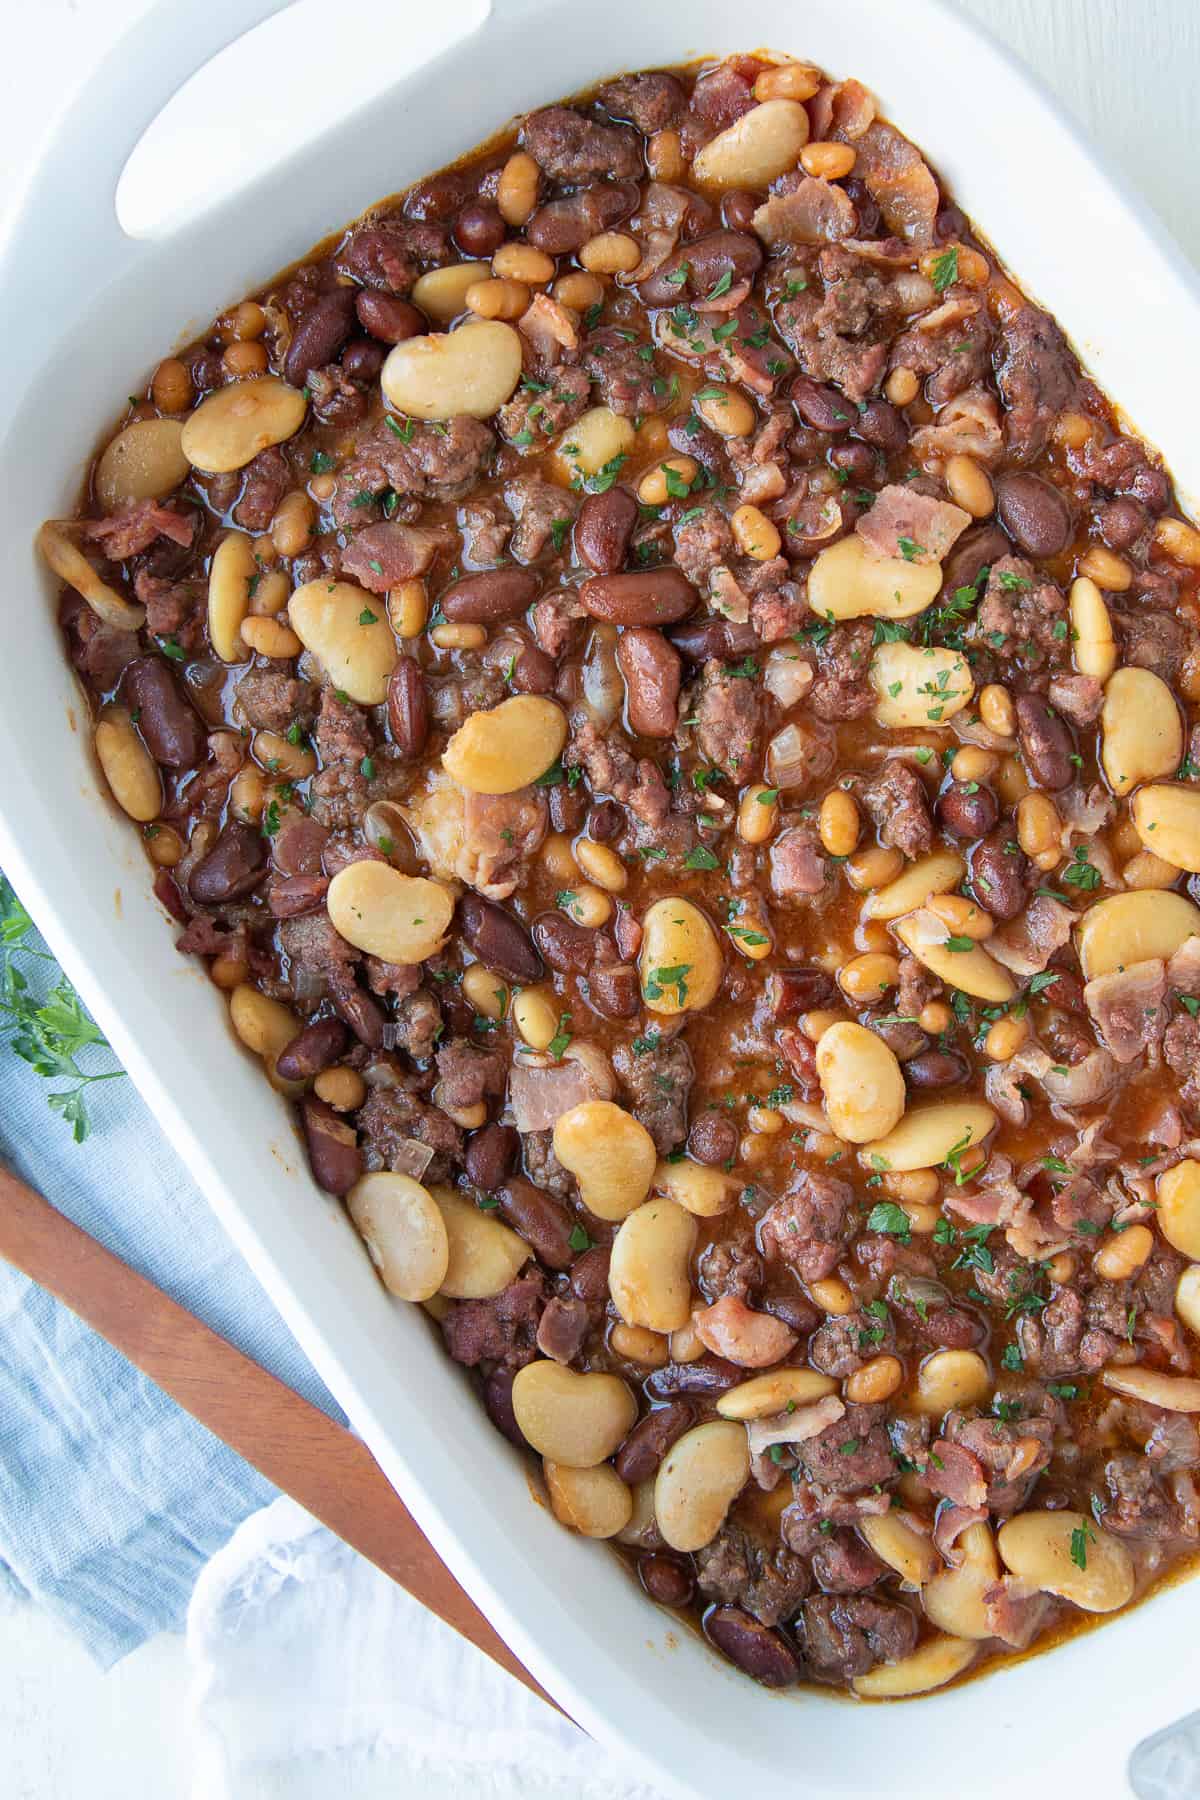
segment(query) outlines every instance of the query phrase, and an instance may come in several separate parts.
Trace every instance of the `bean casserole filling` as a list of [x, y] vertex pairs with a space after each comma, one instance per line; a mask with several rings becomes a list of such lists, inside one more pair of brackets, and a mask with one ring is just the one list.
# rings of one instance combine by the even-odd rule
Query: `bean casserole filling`
[[42, 528], [68, 650], [94, 705], [96, 755], [117, 803], [141, 826], [159, 898], [228, 1000], [233, 1028], [298, 1110], [316, 1183], [343, 1200], [390, 1292], [425, 1307], [501, 1433], [540, 1457], [551, 1509], [567, 1528], [617, 1542], [651, 1598], [698, 1620], [714, 1647], [764, 1685], [823, 1682], [877, 1697], [920, 1693], [1128, 1603], [1195, 1548], [1200, 1521], [1200, 923], [1199, 532], [1182, 518], [1161, 462], [1118, 424], [1053, 319], [1024, 296], [866, 89], [798, 62], [744, 58], [620, 77], [578, 103], [539, 110], [481, 152], [374, 211], [160, 365], [94, 464], [79, 517]]

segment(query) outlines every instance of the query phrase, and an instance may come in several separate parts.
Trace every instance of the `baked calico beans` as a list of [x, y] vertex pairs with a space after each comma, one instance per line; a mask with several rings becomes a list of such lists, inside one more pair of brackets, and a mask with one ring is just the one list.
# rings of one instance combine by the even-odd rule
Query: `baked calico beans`
[[1127, 1604], [1194, 1549], [1200, 1522], [1200, 735], [1199, 542], [1155, 453], [1121, 429], [1055, 321], [1025, 296], [870, 92], [797, 61], [739, 58], [612, 79], [585, 99], [536, 111], [481, 151], [386, 203], [160, 362], [95, 461], [77, 516], [42, 528], [68, 649], [94, 707], [96, 754], [113, 797], [143, 833], [159, 899], [228, 1001], [233, 1030], [299, 1113], [316, 1184], [343, 1201], [387, 1289], [425, 1308], [503, 1436], [540, 1459], [552, 1511], [567, 1528], [618, 1544], [652, 1599], [698, 1621], [715, 1648], [764, 1685], [827, 1682], [869, 1697], [916, 1695]]

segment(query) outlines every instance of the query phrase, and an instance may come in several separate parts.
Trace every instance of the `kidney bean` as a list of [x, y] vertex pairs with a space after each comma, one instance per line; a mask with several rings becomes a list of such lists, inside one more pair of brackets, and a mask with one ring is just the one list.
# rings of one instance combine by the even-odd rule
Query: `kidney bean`
[[712, 617], [706, 617], [678, 626], [667, 634], [667, 638], [688, 662], [702, 663], [712, 658], [733, 659], [752, 652], [759, 647], [758, 637], [749, 624], [738, 624]]
[[615, 486], [604, 493], [589, 495], [583, 501], [574, 528], [574, 543], [580, 559], [597, 574], [615, 575], [623, 568], [628, 553], [630, 538], [638, 520], [638, 504], [633, 494], [626, 488]]
[[983, 569], [1011, 553], [1011, 546], [1004, 532], [994, 525], [985, 525], [966, 533], [943, 562], [942, 596], [951, 596], [958, 588], [975, 586]]
[[626, 686], [626, 705], [629, 728], [638, 736], [666, 739], [674, 734], [678, 717], [678, 699], [682, 677], [682, 661], [679, 653], [660, 631], [646, 627], [633, 627], [621, 632], [615, 656]]
[[317, 1185], [331, 1194], [344, 1196], [362, 1175], [362, 1158], [353, 1125], [314, 1095], [308, 1093], [302, 1101], [302, 1122], [311, 1169]]
[[905, 1079], [909, 1086], [923, 1090], [959, 1085], [969, 1079], [970, 1069], [967, 1059], [957, 1052], [946, 1050], [931, 1050], [922, 1053], [901, 1064]]
[[572, 1216], [561, 1203], [522, 1176], [512, 1176], [494, 1191], [499, 1210], [506, 1221], [531, 1247], [541, 1262], [551, 1269], [568, 1270], [575, 1256], [570, 1241], [573, 1224]]
[[631, 960], [636, 957], [640, 949], [643, 937], [643, 928], [627, 904], [618, 900], [615, 917], [612, 928], [613, 939], [620, 957], [624, 960]]
[[847, 433], [857, 418], [856, 409], [836, 389], [814, 381], [806, 376], [797, 376], [793, 381], [790, 392], [791, 398], [803, 420], [818, 431], [831, 434]]
[[620, 834], [624, 821], [622, 808], [614, 801], [610, 799], [595, 803], [589, 808], [587, 819], [588, 836], [597, 842], [607, 842]]
[[647, 1392], [659, 1399], [670, 1399], [680, 1396], [721, 1394], [744, 1378], [744, 1372], [731, 1362], [715, 1355], [707, 1355], [689, 1363], [669, 1363], [649, 1376], [645, 1384]]
[[570, 1277], [570, 1288], [577, 1297], [591, 1303], [605, 1303], [609, 1294], [609, 1268], [612, 1250], [606, 1245], [594, 1245], [578, 1256], [572, 1266]]
[[467, 1139], [464, 1156], [466, 1175], [472, 1184], [488, 1193], [494, 1192], [516, 1166], [520, 1151], [520, 1138], [515, 1128], [492, 1121], [471, 1134]]
[[1052, 968], [1055, 979], [1051, 985], [1043, 990], [1039, 996], [1056, 1009], [1086, 1015], [1088, 1011], [1082, 980], [1075, 971], [1061, 968]]
[[746, 191], [737, 189], [727, 192], [722, 198], [720, 210], [722, 223], [731, 230], [740, 233], [749, 232], [752, 227], [753, 216], [760, 202], [754, 195]]
[[372, 1049], [381, 1049], [384, 1044], [386, 1019], [378, 1003], [362, 989], [350, 983], [331, 996], [334, 1007], [362, 1043]]
[[335, 289], [321, 296], [304, 315], [294, 330], [284, 363], [284, 378], [294, 387], [303, 388], [311, 371], [334, 361], [351, 335], [355, 320], [355, 289], [346, 287]]
[[655, 1409], [634, 1426], [623, 1442], [614, 1459], [614, 1466], [618, 1475], [630, 1485], [635, 1485], [657, 1473], [658, 1467], [672, 1445], [692, 1423], [695, 1415], [693, 1407], [685, 1401], [675, 1401]]
[[567, 197], [544, 204], [531, 216], [525, 228], [527, 242], [551, 255], [567, 254], [579, 250], [590, 237], [613, 227], [633, 213], [641, 200], [641, 191], [634, 182], [603, 182]]
[[464, 171], [445, 171], [426, 179], [408, 192], [403, 204], [403, 214], [408, 219], [441, 223], [450, 220], [469, 200], [475, 191], [473, 178]]
[[1005, 921], [1017, 916], [1025, 905], [1025, 881], [1028, 862], [1016, 841], [1011, 825], [1003, 825], [974, 847], [969, 857], [969, 888], [975, 902], [998, 920]]
[[507, 226], [495, 206], [475, 202], [462, 210], [453, 227], [454, 240], [466, 254], [472, 257], [490, 257], [504, 241], [507, 234]]
[[517, 567], [504, 567], [466, 576], [456, 582], [441, 595], [440, 604], [447, 621], [458, 623], [493, 624], [520, 616], [536, 596], [541, 583], [532, 571]]
[[259, 884], [265, 872], [268, 859], [268, 842], [255, 826], [240, 820], [230, 820], [223, 828], [213, 847], [192, 869], [187, 887], [194, 901], [203, 905], [213, 905], [245, 897]]
[[939, 243], [950, 239], [961, 239], [967, 234], [968, 226], [965, 216], [958, 207], [952, 204], [943, 207], [938, 211], [935, 221], [935, 230]]
[[136, 714], [136, 724], [154, 759], [165, 767], [182, 770], [195, 768], [206, 755], [207, 736], [201, 719], [179, 690], [167, 665], [159, 656], [137, 658], [127, 667], [122, 685], [131, 708]]
[[637, 971], [631, 964], [614, 963], [593, 968], [588, 980], [587, 997], [598, 1012], [609, 1019], [626, 1019], [636, 1017], [640, 1010], [641, 1000]]
[[1127, 549], [1133, 545], [1147, 528], [1147, 517], [1143, 508], [1135, 499], [1128, 497], [1119, 497], [1108, 502], [1100, 508], [1096, 516], [1101, 537], [1107, 546], [1115, 551]]
[[413, 759], [419, 757], [424, 749], [430, 729], [429, 699], [423, 672], [415, 659], [409, 656], [400, 656], [389, 678], [387, 696], [388, 722], [392, 741], [402, 758]]
[[771, 1293], [762, 1300], [762, 1310], [784, 1322], [799, 1335], [806, 1336], [818, 1325], [822, 1316], [814, 1305], [799, 1293]]
[[638, 1564], [638, 1573], [646, 1593], [659, 1604], [679, 1608], [689, 1605], [694, 1595], [694, 1577], [682, 1562], [667, 1555], [653, 1554], [640, 1557]]
[[847, 442], [834, 444], [829, 450], [827, 459], [831, 466], [861, 481], [870, 480], [875, 474], [877, 459], [876, 454], [866, 443]]
[[976, 783], [962, 783], [955, 781], [950, 783], [937, 800], [936, 809], [938, 820], [943, 828], [957, 838], [972, 840], [985, 836], [995, 825], [999, 812], [998, 802], [991, 790]]
[[595, 929], [583, 926], [562, 913], [548, 912], [535, 919], [532, 930], [534, 942], [545, 961], [559, 973], [586, 973], [591, 969], [596, 953], [598, 934]]
[[1061, 492], [1047, 481], [1031, 473], [1019, 471], [999, 476], [995, 484], [997, 517], [1016, 544], [1032, 557], [1052, 557], [1065, 549], [1072, 536], [1072, 522], [1070, 510]]
[[527, 1443], [517, 1423], [511, 1397], [514, 1372], [498, 1366], [486, 1380], [483, 1393], [483, 1403], [488, 1416], [495, 1427], [513, 1444], [520, 1449], [527, 1448]]
[[739, 1134], [732, 1120], [715, 1110], [704, 1111], [692, 1124], [687, 1139], [687, 1150], [695, 1160], [710, 1166], [718, 1166], [732, 1160], [737, 1154]]
[[1074, 741], [1066, 724], [1050, 707], [1042, 695], [1024, 694], [1016, 698], [1015, 706], [1018, 736], [1026, 769], [1040, 787], [1057, 792], [1069, 785], [1073, 772], [1071, 757], [1074, 750]]
[[[639, 286], [642, 300], [652, 306], [673, 305], [685, 297], [705, 298], [727, 273], [732, 277], [731, 285], [753, 278], [762, 266], [764, 250], [755, 238], [740, 230], [718, 230], [703, 236], [676, 251]], [[672, 279], [686, 266], [687, 279], [682, 283]]]
[[597, 619], [623, 626], [659, 625], [679, 621], [693, 611], [698, 601], [696, 590], [677, 568], [666, 566], [658, 569], [629, 573], [592, 577], [580, 586], [578, 597], [586, 612]]
[[378, 378], [385, 359], [384, 345], [367, 338], [360, 338], [352, 341], [346, 346], [342, 356], [342, 367], [348, 377], [358, 383], [369, 384]]
[[573, 787], [561, 781], [549, 790], [549, 809], [551, 826], [556, 831], [573, 834], [581, 828], [587, 809], [587, 795], [577, 786]]
[[525, 646], [519, 653], [512, 671], [511, 684], [518, 692], [544, 695], [553, 692], [557, 675], [557, 669], [554, 660], [538, 646], [530, 644]]
[[861, 238], [873, 238], [879, 236], [882, 229], [882, 215], [878, 205], [863, 180], [851, 177], [842, 184], [855, 209], [857, 217], [857, 224], [854, 235]]
[[742, 1671], [767, 1688], [783, 1688], [794, 1684], [799, 1678], [799, 1664], [795, 1653], [782, 1635], [736, 1606], [726, 1605], [714, 1609], [703, 1619], [705, 1633], [720, 1651]]
[[858, 410], [854, 430], [865, 442], [889, 454], [897, 454], [904, 450], [908, 440], [908, 433], [902, 416], [896, 408], [884, 399], [870, 399]]
[[395, 344], [425, 333], [428, 327], [425, 317], [415, 305], [401, 298], [374, 289], [364, 288], [357, 291], [355, 298], [355, 310], [359, 323], [373, 337], [387, 344]]
[[512, 980], [526, 983], [538, 981], [544, 972], [542, 960], [535, 949], [525, 926], [505, 908], [474, 893], [466, 893], [459, 904], [459, 926], [469, 946], [486, 967]]
[[347, 1042], [346, 1028], [339, 1019], [327, 1017], [317, 1020], [306, 1026], [285, 1046], [276, 1059], [276, 1072], [286, 1081], [306, 1081], [331, 1065], [342, 1054]]
[[833, 978], [823, 971], [815, 968], [790, 968], [773, 972], [767, 980], [767, 999], [775, 1019], [791, 1019], [809, 1011], [828, 1008], [838, 1003], [839, 991]]
[[562, 1364], [569, 1364], [577, 1357], [587, 1337], [591, 1321], [588, 1307], [581, 1301], [573, 1297], [557, 1295], [550, 1299], [541, 1316], [536, 1335], [537, 1347], [543, 1354]]
[[154, 878], [152, 890], [159, 902], [170, 915], [181, 925], [188, 925], [189, 915], [174, 875], [167, 869], [163, 868], [158, 871]]

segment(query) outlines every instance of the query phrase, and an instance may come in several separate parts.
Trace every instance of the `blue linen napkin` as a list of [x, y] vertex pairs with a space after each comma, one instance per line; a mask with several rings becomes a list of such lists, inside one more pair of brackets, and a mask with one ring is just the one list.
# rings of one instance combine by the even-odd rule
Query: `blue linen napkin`
[[[198, 1572], [244, 1517], [273, 1499], [275, 1489], [70, 1313], [22, 1276], [0, 1263], [0, 1568], [70, 1627], [105, 1668], [159, 1630], [180, 1625]], [[0, 1159], [85, 1230], [288, 1385], [338, 1418], [343, 1417], [127, 1078], [94, 1082], [85, 1092], [91, 1131], [76, 1143], [71, 1124], [48, 1106], [48, 1092], [75, 1087], [71, 1079], [44, 1080], [12, 1050], [12, 1018], [0, 989]], [[35, 929], [21, 935], [23, 918], [9, 891], [0, 891], [3, 954], [40, 1001], [62, 978]], [[86, 1070], [117, 1067], [109, 1051], [89, 1049], [78, 1060]]]

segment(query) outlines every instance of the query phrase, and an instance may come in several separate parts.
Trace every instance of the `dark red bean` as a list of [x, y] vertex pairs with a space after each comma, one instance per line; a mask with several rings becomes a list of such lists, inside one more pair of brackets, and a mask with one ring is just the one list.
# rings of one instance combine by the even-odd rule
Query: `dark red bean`
[[875, 474], [877, 461], [876, 454], [866, 443], [840, 442], [831, 446], [827, 455], [830, 465], [860, 481], [870, 480]]
[[523, 647], [518, 655], [512, 671], [511, 684], [518, 692], [545, 695], [553, 692], [557, 676], [557, 669], [554, 659], [536, 645], [530, 644]]
[[507, 227], [499, 211], [493, 206], [481, 202], [465, 207], [455, 222], [453, 234], [458, 245], [468, 256], [489, 258], [504, 241], [507, 235]]
[[744, 1378], [744, 1372], [731, 1362], [713, 1355], [707, 1355], [689, 1363], [670, 1363], [651, 1373], [645, 1384], [647, 1391], [659, 1399], [669, 1399], [681, 1396], [721, 1394]]
[[636, 1017], [641, 1009], [641, 997], [637, 969], [631, 964], [615, 963], [595, 967], [588, 977], [587, 998], [595, 1009], [609, 1019], [626, 1019]]
[[494, 1192], [516, 1166], [520, 1153], [520, 1138], [515, 1128], [492, 1121], [474, 1132], [467, 1139], [464, 1155], [464, 1163], [468, 1180], [486, 1193]]
[[950, 597], [958, 588], [975, 586], [983, 569], [1011, 553], [1011, 546], [1004, 532], [994, 525], [985, 525], [967, 532], [944, 560], [941, 594]]
[[773, 972], [767, 980], [767, 999], [775, 1019], [791, 1019], [809, 1011], [825, 1009], [838, 1003], [839, 991], [833, 978], [823, 971], [815, 968], [791, 968]]
[[659, 1604], [676, 1608], [689, 1606], [694, 1594], [694, 1577], [681, 1561], [667, 1555], [653, 1554], [640, 1557], [638, 1564], [639, 1577], [647, 1594]]
[[922, 1090], [961, 1085], [970, 1076], [970, 1067], [965, 1057], [956, 1051], [942, 1050], [930, 1050], [922, 1053], [901, 1064], [905, 1079], [909, 1086]]
[[762, 1302], [762, 1310], [781, 1320], [800, 1336], [808, 1336], [821, 1321], [822, 1316], [815, 1306], [801, 1293], [767, 1293]]
[[177, 881], [170, 871], [164, 868], [156, 873], [152, 886], [155, 896], [168, 913], [182, 926], [189, 923], [189, 914], [182, 897]]
[[858, 410], [854, 423], [855, 431], [865, 442], [889, 454], [897, 454], [904, 450], [908, 441], [908, 433], [902, 416], [896, 408], [884, 399], [870, 399]]
[[538, 981], [544, 972], [542, 960], [535, 949], [525, 926], [505, 908], [474, 893], [466, 893], [460, 902], [458, 916], [460, 930], [474, 954], [488, 968], [514, 981], [526, 983]]
[[685, 1401], [675, 1401], [655, 1409], [634, 1426], [623, 1442], [614, 1459], [614, 1466], [618, 1475], [631, 1486], [655, 1475], [667, 1452], [694, 1420], [694, 1408]]
[[1121, 497], [1108, 502], [1099, 509], [1096, 518], [1101, 537], [1107, 546], [1115, 551], [1129, 549], [1141, 536], [1148, 526], [1147, 516], [1142, 506], [1133, 498]]
[[1016, 841], [1011, 825], [1003, 825], [974, 847], [969, 857], [969, 888], [975, 902], [997, 919], [1003, 921], [1015, 918], [1023, 909], [1025, 902], [1025, 881], [1028, 862]]
[[724, 225], [734, 232], [745, 233], [751, 231], [754, 214], [758, 207], [759, 201], [753, 194], [743, 190], [731, 190], [724, 195], [721, 202], [721, 218]]
[[379, 377], [385, 358], [384, 345], [365, 338], [354, 340], [346, 346], [342, 356], [342, 368], [353, 381], [368, 385]]
[[638, 504], [634, 495], [626, 488], [615, 486], [604, 493], [587, 496], [582, 503], [574, 528], [574, 544], [580, 560], [601, 576], [615, 574], [624, 568], [631, 536], [639, 517]]
[[781, 1634], [735, 1606], [721, 1606], [712, 1611], [704, 1618], [704, 1630], [713, 1644], [740, 1669], [762, 1685], [771, 1688], [783, 1688], [794, 1684], [799, 1678], [799, 1664], [795, 1653]]
[[387, 705], [389, 728], [392, 741], [400, 755], [406, 759], [415, 759], [423, 753], [430, 729], [430, 706], [424, 675], [416, 659], [401, 655], [392, 671], [388, 684]]
[[598, 931], [580, 924], [563, 913], [548, 912], [539, 916], [534, 922], [532, 930], [534, 943], [544, 960], [558, 972], [582, 974], [590, 970], [595, 959], [598, 939]]
[[347, 287], [335, 289], [320, 297], [295, 326], [284, 364], [285, 379], [294, 387], [303, 388], [311, 371], [334, 361], [351, 335], [355, 320], [355, 289]]
[[587, 797], [579, 786], [569, 786], [564, 782], [559, 782], [549, 790], [549, 809], [551, 826], [556, 831], [572, 835], [581, 828], [587, 811]]
[[963, 783], [955, 781], [950, 783], [937, 800], [936, 809], [938, 821], [945, 831], [960, 839], [973, 840], [983, 837], [995, 826], [999, 812], [998, 802], [991, 790], [976, 783]]
[[711, 617], [705, 617], [676, 627], [665, 635], [687, 662], [702, 663], [714, 658], [734, 660], [759, 648], [759, 639], [750, 624], [737, 624]]
[[560, 1202], [522, 1176], [513, 1176], [494, 1190], [500, 1212], [506, 1221], [531, 1247], [541, 1262], [552, 1269], [565, 1271], [571, 1267], [575, 1255], [570, 1240], [573, 1224], [572, 1216]]
[[[686, 298], [703, 299], [729, 274], [732, 286], [754, 277], [762, 266], [763, 250], [758, 240], [742, 230], [718, 230], [698, 238], [675, 252], [638, 287], [643, 301], [652, 306], [673, 305]], [[676, 279], [681, 271], [686, 271], [686, 279], [681, 282]]]
[[816, 430], [824, 433], [839, 434], [848, 432], [857, 419], [856, 409], [834, 388], [814, 381], [806, 376], [796, 376], [790, 388], [791, 397], [802, 419]]
[[624, 960], [631, 960], [636, 957], [641, 947], [643, 936], [643, 928], [627, 904], [618, 899], [615, 919], [612, 928], [613, 939], [620, 957]]
[[256, 827], [244, 821], [231, 820], [223, 828], [213, 848], [192, 868], [187, 887], [194, 901], [202, 905], [214, 905], [246, 897], [259, 883], [265, 874], [268, 858], [267, 841]]
[[607, 1245], [594, 1245], [578, 1256], [572, 1266], [570, 1278], [570, 1288], [577, 1297], [591, 1303], [602, 1303], [607, 1301], [609, 1293], [609, 1271], [611, 1251]]
[[1051, 791], [1059, 791], [1069, 785], [1074, 769], [1072, 758], [1074, 742], [1068, 727], [1041, 695], [1024, 694], [1017, 697], [1015, 705], [1018, 736], [1026, 769], [1038, 786]]
[[167, 665], [159, 656], [137, 658], [126, 668], [122, 686], [141, 735], [155, 760], [167, 768], [181, 770], [194, 768], [204, 759], [207, 747], [206, 730], [197, 713], [180, 691]]
[[556, 1295], [551, 1298], [541, 1316], [536, 1335], [537, 1347], [541, 1353], [564, 1365], [572, 1363], [582, 1349], [590, 1328], [591, 1321], [588, 1307], [581, 1300], [568, 1296]]
[[626, 708], [629, 728], [636, 735], [664, 739], [673, 736], [678, 718], [678, 700], [682, 677], [682, 661], [679, 653], [660, 631], [647, 627], [634, 627], [622, 631], [617, 645], [616, 658], [626, 687]]
[[276, 1072], [286, 1081], [307, 1081], [334, 1063], [341, 1055], [347, 1043], [347, 1031], [340, 1019], [325, 1017], [306, 1025], [285, 1047], [276, 1058]]
[[302, 1121], [312, 1173], [318, 1186], [332, 1194], [344, 1196], [362, 1175], [362, 1156], [357, 1144], [354, 1126], [313, 1094], [307, 1094], [302, 1101]]
[[525, 234], [528, 243], [554, 256], [575, 252], [591, 237], [616, 225], [635, 211], [641, 199], [641, 189], [633, 182], [612, 183], [605, 182], [582, 190], [569, 197], [553, 201], [540, 207], [527, 222]]
[[483, 1399], [486, 1412], [493, 1425], [512, 1443], [519, 1449], [527, 1448], [527, 1443], [517, 1423], [512, 1401], [513, 1372], [498, 1366], [487, 1379], [484, 1386]]
[[355, 295], [355, 309], [359, 324], [375, 338], [386, 344], [395, 344], [425, 333], [428, 329], [428, 322], [419, 309], [407, 300], [374, 289], [362, 288]]
[[467, 576], [456, 582], [441, 595], [439, 604], [447, 620], [458, 623], [492, 624], [513, 619], [523, 613], [538, 593], [541, 584], [537, 575], [522, 567], [503, 567]]
[[687, 1148], [693, 1159], [710, 1166], [720, 1166], [736, 1157], [739, 1140], [738, 1128], [727, 1116], [714, 1110], [704, 1111], [692, 1124], [687, 1138]]
[[380, 1006], [373, 997], [350, 982], [331, 996], [332, 1002], [340, 1017], [344, 1019], [361, 1043], [372, 1049], [382, 1049], [387, 1021]]
[[451, 219], [467, 203], [474, 193], [474, 180], [466, 171], [444, 171], [422, 181], [406, 195], [403, 206], [404, 217], [414, 220], [443, 223]]
[[1030, 556], [1041, 558], [1055, 556], [1067, 547], [1072, 535], [1072, 521], [1069, 506], [1059, 490], [1041, 477], [1023, 470], [998, 476], [995, 484], [997, 517], [1015, 543]]
[[593, 804], [589, 809], [587, 820], [588, 837], [597, 842], [607, 842], [619, 835], [624, 825], [623, 809], [614, 800], [605, 800]]
[[697, 591], [678, 569], [666, 565], [659, 569], [592, 577], [579, 588], [579, 600], [588, 614], [600, 620], [623, 626], [661, 625], [683, 619], [694, 610], [698, 602]]

